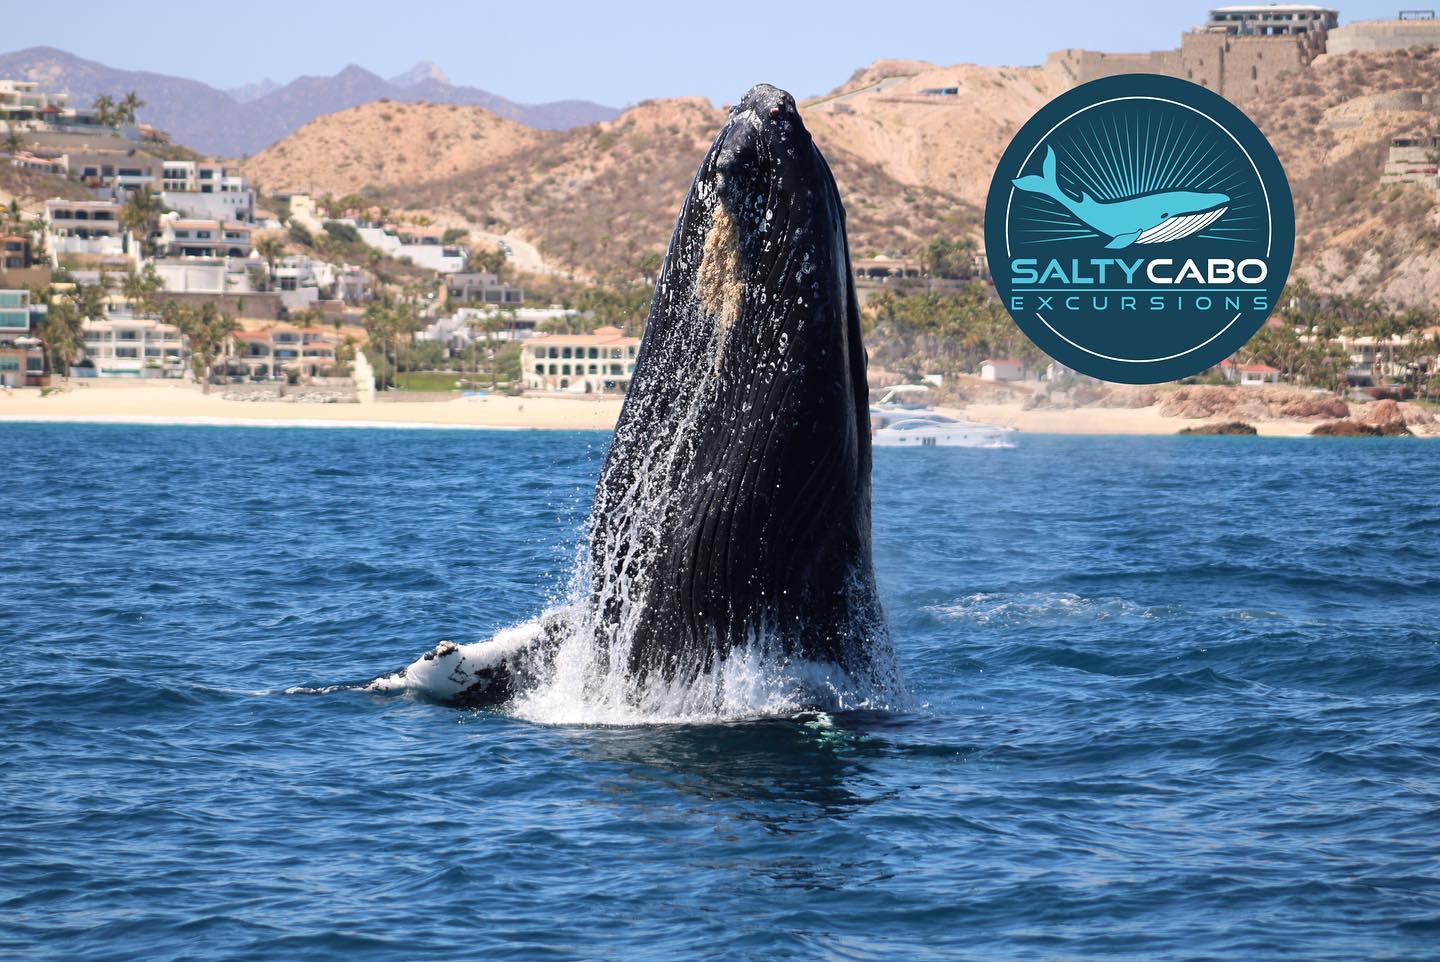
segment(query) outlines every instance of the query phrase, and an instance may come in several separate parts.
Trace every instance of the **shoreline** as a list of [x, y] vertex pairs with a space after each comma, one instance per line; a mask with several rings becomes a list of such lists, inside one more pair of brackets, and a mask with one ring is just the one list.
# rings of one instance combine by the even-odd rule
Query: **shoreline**
[[623, 403], [620, 398], [578, 399], [546, 397], [475, 396], [441, 400], [394, 400], [392, 395], [383, 401], [330, 403], [279, 400], [237, 400], [224, 398], [219, 391], [207, 395], [185, 382], [153, 383], [94, 382], [67, 387], [44, 398], [38, 388], [18, 388], [0, 394], [0, 423], [107, 423], [141, 425], [250, 426], [273, 427], [526, 430], [611, 430]]
[[607, 430], [603, 428], [562, 428], [509, 425], [427, 422], [421, 421], [303, 418], [253, 418], [198, 416], [97, 415], [64, 416], [34, 415], [0, 415], [0, 424], [74, 424], [144, 426], [175, 426], [344, 429], [462, 430], [514, 432], [536, 430]]
[[[203, 394], [187, 383], [90, 382], [42, 398], [37, 388], [19, 388], [0, 393], [0, 423], [107, 424], [166, 426], [342, 428], [387, 428], [409, 430], [543, 430], [612, 431], [623, 402], [621, 398], [578, 398], [494, 395], [435, 401], [392, 400], [362, 403], [312, 403], [280, 400], [244, 401]], [[1162, 416], [1157, 408], [1088, 407], [1069, 409], [1025, 408], [1020, 402], [976, 403], [957, 408], [937, 407], [938, 414], [1014, 429], [1024, 434], [1112, 436], [1177, 436], [1181, 430], [1225, 418], [1194, 419]], [[1250, 421], [1261, 437], [1308, 437], [1321, 420], [1276, 419]]]

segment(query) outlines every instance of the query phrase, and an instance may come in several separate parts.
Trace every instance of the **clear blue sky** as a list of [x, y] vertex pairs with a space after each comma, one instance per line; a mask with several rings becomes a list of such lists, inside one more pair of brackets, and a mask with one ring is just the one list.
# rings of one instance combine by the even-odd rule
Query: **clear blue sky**
[[[576, 97], [619, 106], [650, 97], [702, 94], [719, 103], [735, 100], [754, 81], [770, 81], [804, 97], [843, 83], [853, 70], [878, 58], [916, 58], [938, 63], [1035, 64], [1050, 50], [1070, 46], [1117, 51], [1175, 47], [1179, 32], [1204, 20], [1209, 4], [1134, 0], [1046, 0], [926, 3], [836, 0], [778, 4], [761, 0], [686, 2], [502, 3], [426, 0], [244, 0], [212, 6], [167, 0], [66, 4], [7, 1], [0, 16], [0, 44], [5, 51], [46, 44], [116, 67], [180, 75], [227, 88], [271, 77], [282, 83], [304, 74], [332, 74], [351, 62], [390, 77], [425, 59], [437, 62], [453, 80], [526, 102]], [[1396, 1], [1338, 5], [1343, 21], [1395, 16]]]

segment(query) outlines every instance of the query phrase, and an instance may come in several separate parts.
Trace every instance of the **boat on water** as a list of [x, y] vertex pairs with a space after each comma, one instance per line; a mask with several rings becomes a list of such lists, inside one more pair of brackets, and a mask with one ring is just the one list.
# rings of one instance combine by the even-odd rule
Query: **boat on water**
[[876, 446], [918, 447], [944, 446], [1003, 448], [1014, 447], [1015, 429], [957, 419], [930, 409], [927, 387], [915, 385], [897, 385], [884, 390], [879, 401], [870, 406], [870, 416], [872, 443]]

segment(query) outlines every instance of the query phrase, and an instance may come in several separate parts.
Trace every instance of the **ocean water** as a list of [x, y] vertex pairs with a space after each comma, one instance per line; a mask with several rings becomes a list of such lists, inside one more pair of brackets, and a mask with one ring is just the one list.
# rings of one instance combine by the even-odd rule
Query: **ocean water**
[[530, 617], [563, 594], [605, 434], [0, 425], [7, 510], [0, 531], [0, 957], [8, 959], [876, 959], [1419, 959], [1440, 955], [1440, 447], [1423, 441], [1024, 437], [1014, 450], [877, 450], [874, 548], [885, 604], [913, 703], [907, 710], [624, 727], [549, 723], [363, 692], [287, 696], [284, 688], [357, 683], [401, 666], [442, 638], [470, 641]]

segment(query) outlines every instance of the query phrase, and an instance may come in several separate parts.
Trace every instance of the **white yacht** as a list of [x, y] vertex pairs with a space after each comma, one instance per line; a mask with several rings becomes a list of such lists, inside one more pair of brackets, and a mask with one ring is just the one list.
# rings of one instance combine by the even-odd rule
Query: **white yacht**
[[906, 447], [949, 446], [1003, 448], [1014, 447], [1015, 429], [961, 420], [937, 413], [928, 406], [928, 387], [914, 385], [898, 385], [882, 390], [880, 400], [870, 407], [872, 442], [875, 446], [902, 446]]

